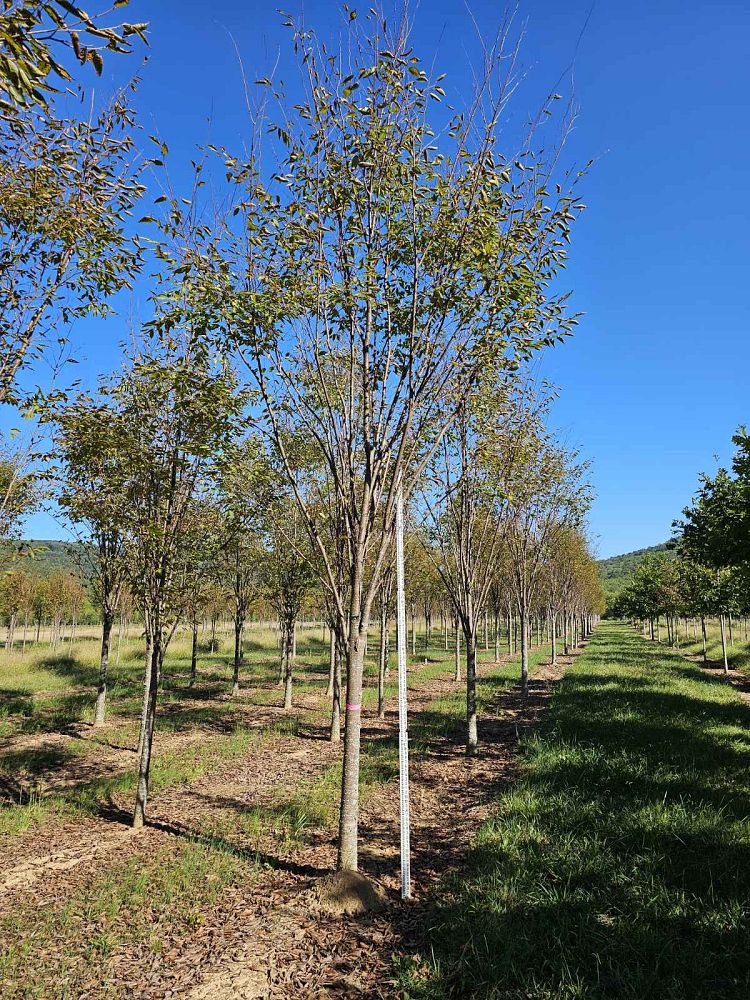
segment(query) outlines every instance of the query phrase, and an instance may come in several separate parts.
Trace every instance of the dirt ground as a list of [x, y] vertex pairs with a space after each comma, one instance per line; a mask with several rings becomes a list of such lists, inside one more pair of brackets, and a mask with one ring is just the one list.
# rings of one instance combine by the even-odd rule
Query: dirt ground
[[[106, 959], [106, 973], [82, 997], [107, 997], [107, 982], [136, 1000], [242, 1000], [246, 998], [393, 997], [393, 956], [415, 949], [439, 878], [457, 865], [498, 793], [518, 772], [518, 739], [538, 721], [569, 660], [561, 657], [556, 667], [540, 666], [533, 674], [528, 702], [522, 705], [518, 688], [503, 689], [480, 722], [481, 754], [468, 759], [459, 738], [438, 737], [412, 762], [411, 787], [413, 901], [402, 903], [399, 891], [399, 805], [397, 780], [374, 786], [362, 809], [360, 869], [383, 887], [388, 901], [380, 912], [355, 918], [332, 917], [318, 912], [314, 887], [335, 865], [335, 830], [313, 830], [302, 842], [258, 844], [258, 876], [223, 891], [198, 927], [176, 932], [158, 955], [137, 946], [119, 948]], [[314, 779], [339, 758], [342, 749], [327, 742], [325, 731], [307, 728], [299, 735], [273, 735], [243, 757], [218, 766], [197, 781], [168, 789], [151, 798], [149, 826], [134, 834], [127, 824], [129, 818], [117, 801], [103, 815], [68, 821], [27, 835], [0, 850], [0, 915], [30, 902], [39, 909], [77, 892], [97, 873], [123, 860], [147, 857], [178, 838], [199, 839], [200, 820], [218, 809], [245, 809], [275, 802], [280, 788], [292, 789]], [[456, 690], [453, 682], [443, 677], [421, 684], [417, 671], [410, 680], [410, 712], [416, 715], [443, 693]], [[394, 735], [397, 723], [395, 711], [384, 720], [365, 714], [362, 735], [365, 745]], [[132, 766], [132, 751], [105, 746], [95, 765], [100, 769]], [[56, 775], [57, 784], [81, 780], [82, 761], [72, 760], [70, 772]], [[264, 720], [274, 712], [258, 709]], [[63, 735], [35, 739], [65, 740]], [[193, 738], [212, 738], [199, 732]]]

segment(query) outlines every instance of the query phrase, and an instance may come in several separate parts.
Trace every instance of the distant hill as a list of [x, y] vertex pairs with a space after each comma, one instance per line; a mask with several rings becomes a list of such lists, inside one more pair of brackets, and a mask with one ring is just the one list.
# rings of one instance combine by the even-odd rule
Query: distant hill
[[662, 543], [657, 545], [622, 554], [598, 561], [599, 574], [605, 594], [608, 596], [617, 594], [627, 582], [635, 570], [646, 556], [662, 553], [673, 559], [675, 550], [668, 548], [668, 543]]
[[15, 566], [33, 575], [47, 575], [61, 571], [68, 572], [78, 577], [86, 578], [90, 571], [84, 558], [84, 548], [82, 543], [59, 540], [28, 539], [2, 543], [2, 548], [6, 553], [15, 552]]

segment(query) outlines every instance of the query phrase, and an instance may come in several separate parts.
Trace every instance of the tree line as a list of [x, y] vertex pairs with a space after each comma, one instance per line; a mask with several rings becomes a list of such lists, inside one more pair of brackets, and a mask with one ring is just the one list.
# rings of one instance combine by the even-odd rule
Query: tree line
[[671, 546], [675, 551], [676, 559], [661, 555], [645, 559], [611, 606], [612, 613], [643, 623], [652, 639], [661, 640], [661, 622], [665, 624], [667, 641], [676, 645], [679, 641], [680, 620], [694, 619], [700, 623], [704, 661], [707, 657], [706, 620], [715, 617], [719, 622], [724, 672], [729, 671], [727, 646], [733, 644], [734, 619], [750, 615], [749, 587], [750, 577], [750, 438], [743, 427], [731, 438], [735, 449], [730, 469], [721, 467], [714, 475], [701, 474], [699, 488], [691, 503], [673, 524], [674, 534]]

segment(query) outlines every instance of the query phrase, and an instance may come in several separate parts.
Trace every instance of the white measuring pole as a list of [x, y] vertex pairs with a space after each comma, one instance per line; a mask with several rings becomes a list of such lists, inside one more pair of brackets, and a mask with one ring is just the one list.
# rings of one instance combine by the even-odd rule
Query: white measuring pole
[[400, 831], [401, 863], [401, 894], [403, 899], [411, 898], [409, 777], [407, 697], [406, 656], [406, 624], [404, 568], [404, 525], [403, 492], [399, 482], [396, 500], [396, 562], [398, 683], [399, 740]]

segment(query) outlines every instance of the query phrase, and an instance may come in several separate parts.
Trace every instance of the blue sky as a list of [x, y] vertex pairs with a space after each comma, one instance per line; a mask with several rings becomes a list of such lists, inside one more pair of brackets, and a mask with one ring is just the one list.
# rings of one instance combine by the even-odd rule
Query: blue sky
[[[695, 488], [698, 472], [730, 460], [730, 434], [749, 417], [745, 404], [750, 366], [750, 324], [746, 302], [750, 279], [748, 195], [750, 60], [750, 5], [743, 2], [634, 2], [525, 0], [516, 18], [527, 27], [521, 58], [527, 74], [515, 105], [518, 123], [553, 88], [575, 96], [579, 112], [565, 155], [568, 162], [596, 161], [581, 190], [589, 209], [575, 228], [566, 285], [574, 290], [574, 306], [585, 314], [575, 337], [543, 358], [540, 371], [562, 388], [553, 416], [565, 437], [592, 460], [597, 500], [590, 519], [600, 555], [606, 556], [662, 541]], [[208, 141], [239, 145], [247, 129], [235, 41], [250, 81], [268, 74], [288, 39], [274, 2], [131, 0], [127, 19], [150, 21], [150, 51], [137, 101], [146, 133], [157, 132], [169, 143], [172, 176], [179, 181], [196, 145]], [[478, 55], [475, 31], [462, 0], [424, 0], [414, 11], [413, 47], [446, 74], [448, 97], [469, 93], [471, 57]], [[118, 343], [127, 335], [126, 314], [104, 324], [85, 323], [73, 332], [80, 373], [87, 380], [119, 363]], [[343, 20], [338, 3], [306, 0], [305, 17], [323, 35], [336, 30]], [[474, 0], [469, 4], [481, 31], [490, 34], [504, 9], [498, 2]], [[26, 525], [29, 536], [54, 538], [62, 532], [47, 515], [37, 515]], [[126, 71], [122, 60], [109, 60], [101, 87], [110, 85]], [[137, 300], [123, 311], [146, 312], [145, 305]], [[301, 4], [287, 0], [286, 10], [298, 13]]]

